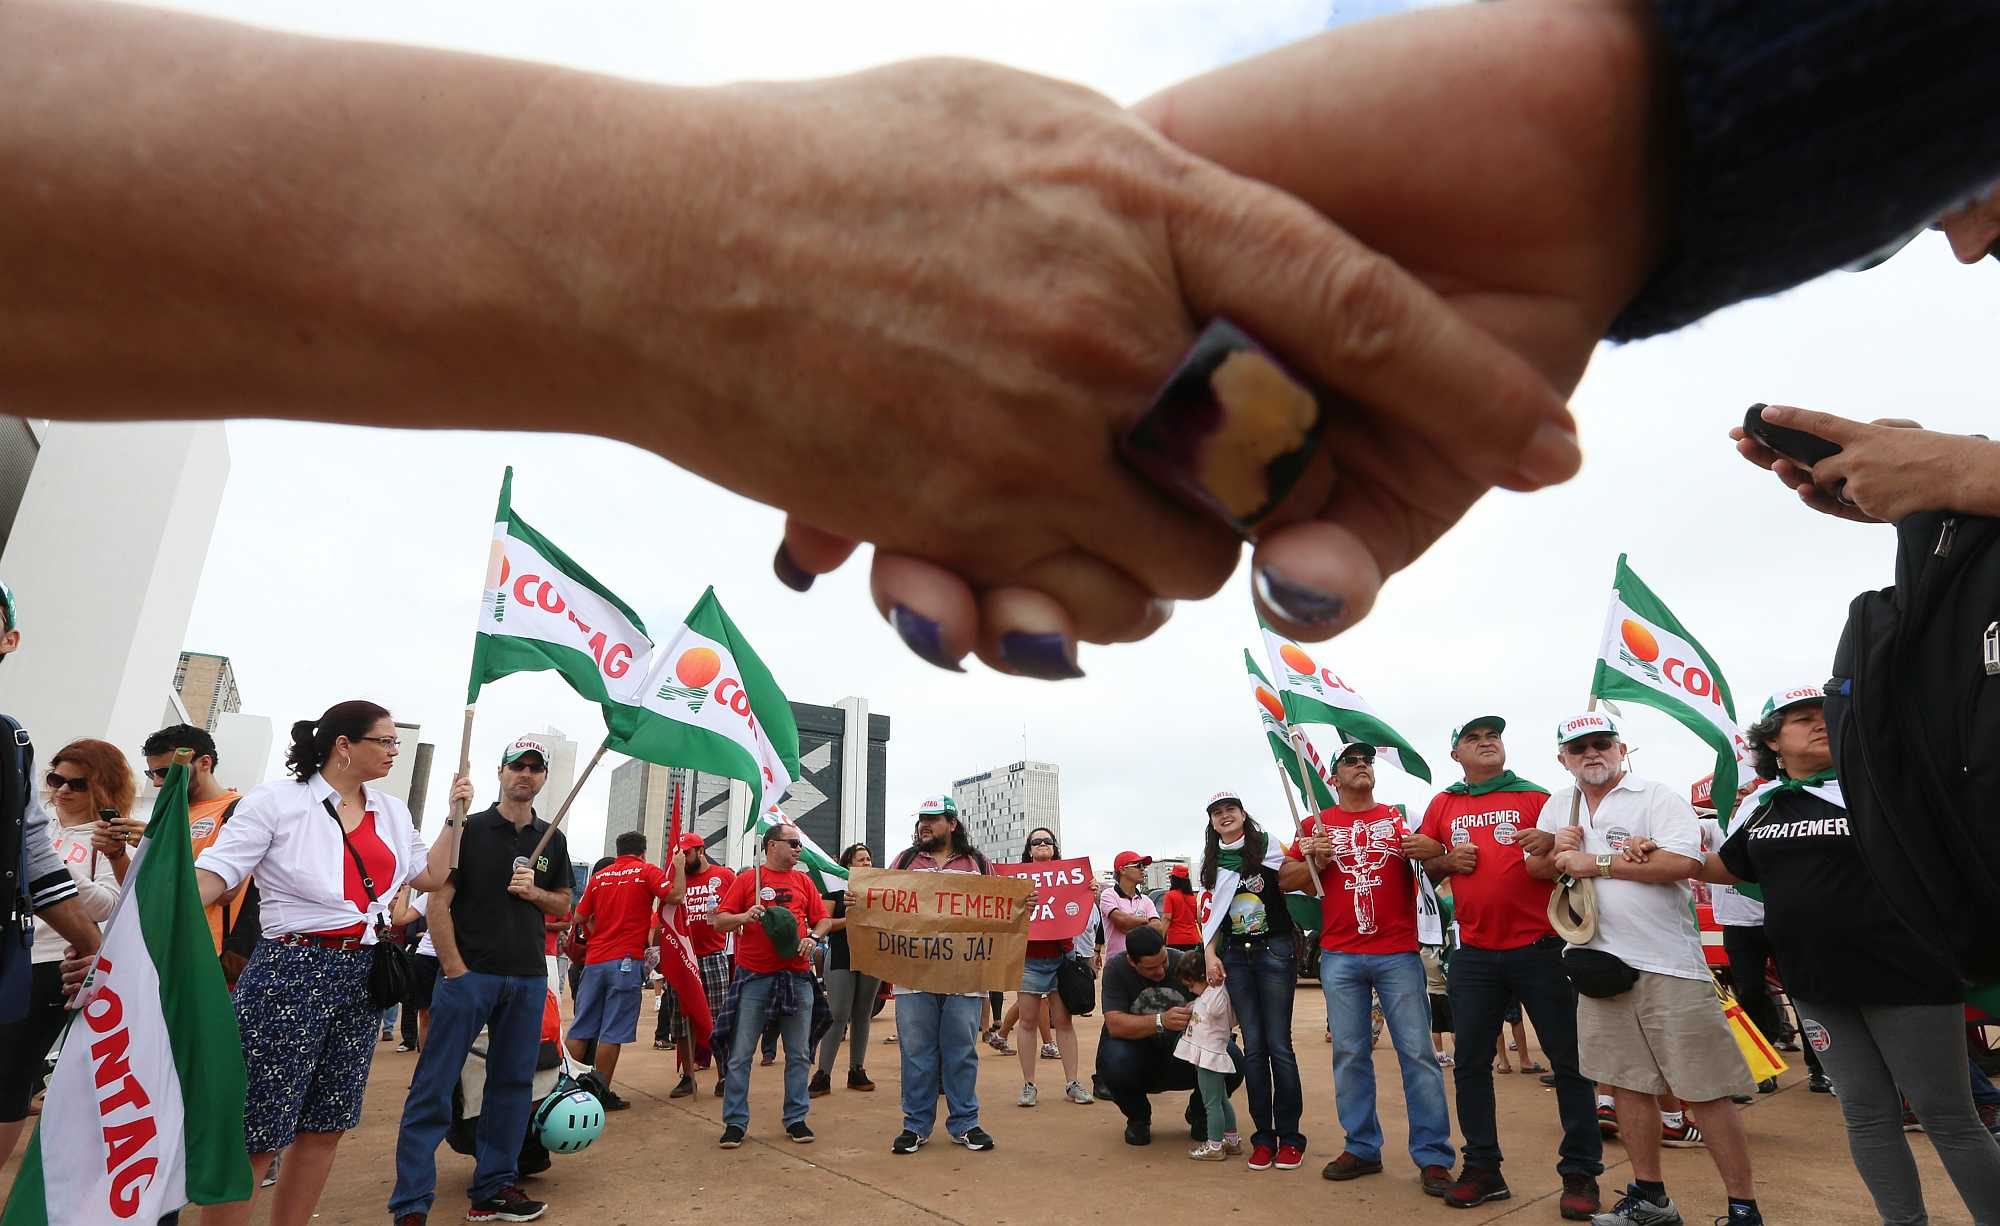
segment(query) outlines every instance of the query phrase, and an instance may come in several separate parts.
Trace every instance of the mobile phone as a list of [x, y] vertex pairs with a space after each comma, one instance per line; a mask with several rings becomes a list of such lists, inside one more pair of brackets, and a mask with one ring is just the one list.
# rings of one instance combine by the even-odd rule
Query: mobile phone
[[1762, 416], [1765, 404], [1760, 403], [1749, 407], [1744, 420], [1744, 431], [1755, 441], [1796, 463], [1811, 467], [1840, 452], [1839, 445], [1811, 433], [1766, 422]]
[[[99, 819], [105, 822], [115, 824], [120, 821], [121, 815], [116, 809], [108, 808], [101, 808], [98, 813]], [[136, 846], [143, 836], [143, 831], [125, 834], [125, 841], [132, 845]]]

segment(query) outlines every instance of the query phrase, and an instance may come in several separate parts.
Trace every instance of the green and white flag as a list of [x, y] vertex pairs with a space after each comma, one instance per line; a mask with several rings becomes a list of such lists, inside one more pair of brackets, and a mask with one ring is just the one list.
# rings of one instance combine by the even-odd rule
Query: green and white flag
[[512, 511], [510, 466], [503, 477], [477, 627], [467, 702], [473, 703], [484, 684], [513, 673], [554, 669], [581, 695], [597, 704], [634, 701], [652, 645], [640, 618], [631, 608]]
[[[844, 892], [847, 887], [847, 874], [835, 857], [828, 854], [802, 828], [798, 827], [802, 844], [798, 868], [810, 875], [823, 897]], [[776, 825], [793, 824], [778, 805], [774, 803], [765, 807], [753, 825], [751, 845], [753, 856], [759, 863], [762, 859], [761, 844], [764, 831]]]
[[660, 765], [685, 767], [746, 782], [752, 792], [752, 814], [777, 801], [798, 775], [798, 732], [788, 700], [719, 603], [711, 586], [695, 605], [674, 637], [657, 648], [636, 692], [626, 701], [605, 704], [608, 749]]
[[[1262, 724], [1273, 755], [1295, 789], [1305, 796], [1312, 811], [1316, 812], [1335, 806], [1337, 800], [1323, 776], [1311, 760], [1302, 763], [1297, 746], [1293, 743], [1283, 703], [1255, 662], [1247, 648], [1244, 657], [1249, 674], [1253, 680], [1253, 695], [1258, 705]], [[1298, 733], [1300, 741], [1304, 741], [1303, 733]], [[1310, 742], [1304, 744], [1310, 750]]]
[[162, 790], [66, 1033], [35, 1134], [14, 1181], [0, 1226], [61, 1226], [116, 1222], [151, 1223], [189, 1203], [212, 1204], [249, 1199], [253, 1188], [243, 1138], [246, 1079], [236, 1018], [195, 882], [187, 808], [188, 767], [174, 765]]
[[1275, 633], [1260, 620], [1260, 627], [1278, 683], [1278, 690], [1289, 724], [1324, 724], [1333, 726], [1345, 743], [1365, 743], [1374, 747], [1379, 755], [1407, 773], [1426, 782], [1432, 781], [1428, 765], [1407, 741], [1386, 723], [1346, 680], [1320, 664], [1297, 643]]
[[1617, 562], [1614, 584], [1590, 691], [1595, 697], [1650, 706], [1665, 712], [1707, 742], [1717, 753], [1711, 796], [1720, 823], [1726, 827], [1735, 806], [1739, 758], [1747, 749], [1736, 723], [1731, 693], [1714, 660], [1631, 569], [1623, 553]]

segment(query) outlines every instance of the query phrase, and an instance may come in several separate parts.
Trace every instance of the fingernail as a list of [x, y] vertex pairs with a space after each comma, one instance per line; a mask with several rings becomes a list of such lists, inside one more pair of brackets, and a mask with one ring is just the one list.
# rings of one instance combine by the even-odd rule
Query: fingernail
[[1072, 648], [1064, 635], [1052, 633], [1010, 632], [1001, 636], [999, 646], [1001, 657], [1010, 667], [1025, 676], [1048, 680], [1073, 679], [1085, 676], [1072, 657]]
[[937, 622], [918, 613], [903, 604], [893, 606], [890, 615], [891, 624], [908, 647], [922, 659], [942, 669], [961, 673], [965, 671], [956, 660], [948, 656], [943, 646], [941, 628]]
[[1581, 464], [1581, 453], [1576, 432], [1557, 421], [1545, 421], [1537, 428], [1516, 464], [1521, 476], [1538, 485], [1549, 485], [1563, 482], [1574, 476]]
[[1296, 583], [1269, 566], [1257, 568], [1254, 580], [1258, 596], [1265, 606], [1285, 619], [1303, 625], [1324, 625], [1337, 620], [1344, 609], [1344, 598]]
[[781, 543], [776, 552], [773, 563], [774, 572], [779, 581], [795, 592], [804, 593], [810, 590], [814, 583], [816, 576], [803, 570], [791, 556], [786, 545]]

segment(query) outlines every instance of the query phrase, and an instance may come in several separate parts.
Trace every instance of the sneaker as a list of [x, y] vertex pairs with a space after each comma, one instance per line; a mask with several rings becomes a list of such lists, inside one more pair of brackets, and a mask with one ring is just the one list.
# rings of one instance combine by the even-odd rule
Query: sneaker
[[1189, 1159], [1197, 1161], [1217, 1162], [1226, 1161], [1227, 1157], [1221, 1142], [1204, 1142], [1194, 1145], [1188, 1152]]
[[606, 1085], [598, 1095], [605, 1111], [622, 1111], [630, 1108], [631, 1104]]
[[[1454, 1063], [1453, 1057], [1448, 1053], [1439, 1051], [1434, 1053], [1436, 1060], [1440, 1067], [1451, 1067]], [[1507, 1071], [1511, 1072], [1511, 1068]]]
[[962, 1134], [951, 1137], [952, 1143], [963, 1146], [968, 1150], [976, 1152], [992, 1150], [996, 1147], [993, 1138], [977, 1125]]
[[1022, 1085], [1017, 1101], [1017, 1106], [1024, 1107], [1033, 1107], [1037, 1105], [1038, 1092], [1035, 1083], [1029, 1082]]
[[1680, 1126], [1671, 1128], [1662, 1123], [1661, 1145], [1671, 1148], [1696, 1148], [1705, 1146], [1705, 1140], [1699, 1128], [1690, 1121], [1684, 1120]]
[[800, 1120], [785, 1126], [785, 1131], [788, 1137], [793, 1143], [802, 1144], [812, 1143], [816, 1139], [815, 1135], [804, 1120]]
[[1627, 1193], [1617, 1202], [1609, 1213], [1598, 1214], [1590, 1219], [1594, 1226], [1683, 1226], [1683, 1219], [1670, 1199], [1663, 1205], [1656, 1205], [1628, 1189]]
[[713, 1097], [718, 1098], [724, 1097], [725, 1090], [724, 1081], [718, 1078], [713, 1087]]
[[1379, 1158], [1374, 1160], [1364, 1160], [1344, 1150], [1336, 1159], [1326, 1164], [1322, 1171], [1323, 1178], [1332, 1181], [1347, 1181], [1363, 1176], [1382, 1172], [1383, 1165]]
[[696, 1091], [696, 1083], [691, 1075], [683, 1075], [669, 1094], [670, 1100], [692, 1096]]
[[1264, 1171], [1271, 1168], [1275, 1154], [1271, 1147], [1260, 1143], [1254, 1146], [1247, 1164], [1249, 1169], [1253, 1171]]
[[913, 1154], [928, 1141], [928, 1137], [920, 1137], [911, 1130], [905, 1129], [899, 1133], [892, 1143], [891, 1150], [892, 1154]]
[[1060, 1060], [1060, 1050], [1054, 1042], [1046, 1042], [1041, 1045], [1039, 1058], [1047, 1060]]
[[546, 1212], [547, 1204], [528, 1198], [514, 1185], [504, 1185], [492, 1196], [470, 1204], [464, 1219], [469, 1222], [524, 1222], [536, 1220]]
[[1461, 1208], [1475, 1207], [1488, 1201], [1510, 1199], [1511, 1193], [1498, 1169], [1474, 1167], [1468, 1164], [1457, 1181], [1441, 1194], [1447, 1206]]
[[718, 1144], [720, 1148], [731, 1149], [739, 1147], [745, 1139], [745, 1131], [741, 1126], [729, 1124], [724, 1129], [719, 1139]]
[[1103, 1084], [1100, 1078], [1093, 1074], [1092, 1093], [1094, 1099], [1102, 1101], [1113, 1101], [1114, 1096]]
[[1563, 1190], [1559, 1202], [1559, 1211], [1562, 1219], [1576, 1221], [1590, 1221], [1601, 1209], [1600, 1189], [1596, 1179], [1586, 1174], [1574, 1173], [1563, 1175]]
[[1150, 1123], [1133, 1121], [1128, 1121], [1124, 1130], [1124, 1140], [1127, 1145], [1137, 1147], [1150, 1145], [1152, 1139]]
[[1065, 1083], [1064, 1092], [1065, 1098], [1072, 1103], [1079, 1105], [1091, 1105], [1095, 1100], [1079, 1080], [1070, 1080]]
[[1433, 1164], [1422, 1167], [1420, 1171], [1420, 1182], [1423, 1192], [1427, 1195], [1442, 1197], [1453, 1188], [1454, 1182], [1450, 1169], [1444, 1165]]
[[1830, 1079], [1822, 1074], [1811, 1074], [1808, 1080], [1808, 1090], [1813, 1093], [1830, 1094], [1834, 1093], [1834, 1086]]
[[1553, 1088], [1556, 1084], [1556, 1075], [1552, 1072], [1541, 1074], [1538, 1078], [1539, 1082], [1546, 1087]]
[[847, 1070], [847, 1088], [851, 1090], [859, 1090], [866, 1092], [874, 1090], [876, 1084], [868, 1079], [868, 1070], [864, 1068], [852, 1068]]
[[769, 1067], [774, 1065], [776, 1061], [776, 1054], [763, 1054], [760, 1059], [760, 1067]]
[[1614, 1105], [1600, 1104], [1597, 1109], [1598, 1124], [1601, 1136], [1608, 1138], [1616, 1138], [1619, 1134], [1619, 1125]]
[[1231, 1156], [1240, 1156], [1244, 1151], [1244, 1145], [1240, 1136], [1234, 1133], [1226, 1134], [1222, 1143], [1225, 1153]]
[[985, 1036], [985, 1042], [997, 1052], [1006, 1055], [1012, 1055], [1017, 1054], [1017, 1049], [1010, 1044], [1005, 1036], [997, 1030], [989, 1030]]
[[809, 1081], [808, 1092], [810, 1097], [820, 1097], [830, 1094], [831, 1088], [830, 1075], [823, 1071], [815, 1071]]
[[1776, 1077], [1769, 1077], [1757, 1083], [1756, 1092], [1760, 1095], [1766, 1095], [1777, 1092], [1778, 1086]]
[[408, 1053], [414, 1050], [412, 1046], [406, 1043], [399, 1043], [395, 1049], [397, 1053]]
[[1281, 1144], [1277, 1149], [1273, 1164], [1276, 1169], [1283, 1170], [1291, 1170], [1296, 1169], [1303, 1163], [1303, 1148], [1286, 1144]]

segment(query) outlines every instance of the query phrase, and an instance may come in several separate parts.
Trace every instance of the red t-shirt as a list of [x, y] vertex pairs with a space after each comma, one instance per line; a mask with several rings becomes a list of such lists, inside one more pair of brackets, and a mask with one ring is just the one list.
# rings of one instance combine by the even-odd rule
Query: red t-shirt
[[576, 909], [577, 922], [593, 921], [587, 929], [586, 965], [594, 965], [621, 958], [643, 958], [649, 936], [655, 903], [671, 889], [665, 870], [637, 856], [623, 855], [592, 877]]
[[[1413, 953], [1418, 949], [1415, 870], [1401, 851], [1403, 831], [1401, 814], [1391, 806], [1378, 804], [1373, 810], [1356, 813], [1330, 807], [1317, 815], [1326, 835], [1334, 840], [1334, 856], [1321, 877], [1323, 887], [1321, 948], [1328, 951], [1363, 954]], [[1294, 843], [1287, 853], [1292, 859], [1304, 859]]]
[[1526, 873], [1523, 853], [1515, 841], [1517, 831], [1534, 829], [1548, 795], [1541, 792], [1497, 791], [1478, 796], [1439, 793], [1426, 810], [1420, 832], [1450, 849], [1469, 840], [1478, 850], [1475, 871], [1449, 877], [1463, 946], [1489, 950], [1510, 950], [1524, 947], [1553, 932], [1546, 913], [1553, 883], [1535, 880]]
[[[368, 809], [354, 831], [348, 833], [347, 840], [366, 867], [369, 878], [375, 883], [378, 897], [391, 892], [387, 888], [388, 880], [395, 870], [395, 855], [376, 831], [376, 813]], [[343, 894], [364, 915], [371, 903], [354, 858], [343, 846], [341, 853], [343, 864]], [[317, 934], [332, 937], [350, 937], [362, 935], [367, 927], [358, 917], [355, 924]]]
[[723, 894], [736, 876], [732, 869], [712, 863], [707, 869], [687, 875], [683, 904], [662, 903], [660, 910], [661, 920], [687, 935], [691, 946], [697, 956], [706, 956], [723, 950], [727, 944], [727, 936], [713, 928], [710, 920]]
[[1165, 938], [1168, 945], [1192, 945], [1201, 943], [1201, 930], [1196, 896], [1192, 893], [1184, 894], [1170, 887], [1162, 894], [1160, 907], [1167, 924]]
[[[811, 927], [827, 917], [826, 904], [809, 876], [797, 869], [781, 874], [766, 868], [759, 871], [749, 870], [739, 873], [724, 891], [718, 909], [735, 915], [748, 911], [756, 900], [768, 907], [784, 906], [796, 916], [801, 936], [807, 935]], [[761, 923], [753, 921], [736, 930], [735, 960], [738, 966], [755, 974], [782, 971], [810, 972], [810, 961], [803, 952], [789, 961], [780, 961]], [[753, 893], [758, 890], [761, 876], [761, 893], [753, 899]]]

